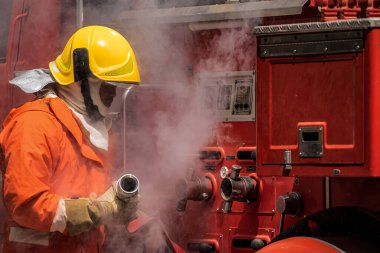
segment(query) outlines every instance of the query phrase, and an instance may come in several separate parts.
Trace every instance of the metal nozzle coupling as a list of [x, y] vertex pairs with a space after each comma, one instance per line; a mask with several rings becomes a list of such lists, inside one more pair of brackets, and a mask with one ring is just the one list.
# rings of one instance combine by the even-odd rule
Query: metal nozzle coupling
[[208, 177], [204, 176], [193, 176], [191, 180], [181, 179], [177, 181], [176, 187], [176, 191], [178, 199], [177, 212], [183, 212], [186, 210], [187, 200], [200, 201], [206, 201], [210, 199], [212, 195], [213, 191], [213, 186], [211, 181]]
[[222, 207], [224, 213], [228, 213], [231, 212], [232, 203], [233, 201], [246, 202], [252, 202], [256, 200], [258, 192], [257, 184], [256, 180], [249, 177], [241, 177], [240, 175], [241, 167], [237, 165], [232, 165], [232, 171], [229, 177], [224, 178], [221, 183], [220, 187], [220, 191], [221, 195], [224, 200], [223, 209]]
[[126, 174], [124, 175], [118, 179], [117, 183], [116, 192], [117, 197], [121, 199], [124, 199], [132, 197], [138, 194], [139, 188], [139, 181], [137, 177], [131, 174]]

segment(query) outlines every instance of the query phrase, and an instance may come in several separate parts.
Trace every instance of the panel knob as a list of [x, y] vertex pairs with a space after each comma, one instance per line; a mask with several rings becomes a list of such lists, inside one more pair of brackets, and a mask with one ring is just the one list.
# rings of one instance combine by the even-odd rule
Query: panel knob
[[302, 198], [300, 193], [296, 192], [290, 192], [278, 197], [278, 198], [276, 202], [276, 208], [279, 213], [284, 214], [289, 214], [295, 216], [296, 216], [301, 212], [302, 208]]

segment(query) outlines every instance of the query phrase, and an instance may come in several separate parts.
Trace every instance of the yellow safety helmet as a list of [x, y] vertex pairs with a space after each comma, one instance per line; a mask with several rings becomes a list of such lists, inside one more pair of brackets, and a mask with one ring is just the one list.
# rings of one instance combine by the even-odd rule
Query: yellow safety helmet
[[80, 29], [73, 34], [67, 43], [63, 51], [54, 61], [50, 62], [49, 67], [52, 74], [57, 82], [62, 85], [67, 85], [77, 81], [81, 80], [78, 74], [78, 66], [86, 69], [87, 75], [89, 72], [101, 80], [113, 82], [140, 83], [140, 77], [134, 52], [129, 43], [123, 36], [114, 30], [103, 26], [89, 26]]

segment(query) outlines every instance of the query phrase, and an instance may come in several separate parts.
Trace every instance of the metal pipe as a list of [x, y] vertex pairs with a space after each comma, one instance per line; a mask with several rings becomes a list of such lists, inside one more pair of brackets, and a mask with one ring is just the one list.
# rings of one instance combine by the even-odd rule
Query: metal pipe
[[126, 154], [127, 150], [127, 140], [126, 136], [127, 130], [126, 120], [127, 116], [127, 99], [132, 90], [132, 89], [134, 86], [132, 85], [128, 87], [124, 93], [123, 96], [122, 101], [123, 99], [123, 109], [122, 107], [123, 116], [122, 120], [123, 120], [123, 158], [123, 168], [127, 168]]
[[84, 17], [83, 6], [83, 0], [76, 0], [76, 25], [77, 29], [82, 28], [83, 26]]
[[138, 194], [139, 188], [139, 181], [137, 177], [131, 174], [126, 174], [124, 175], [118, 179], [117, 183], [116, 192], [117, 197], [122, 200], [125, 199], [132, 197]]

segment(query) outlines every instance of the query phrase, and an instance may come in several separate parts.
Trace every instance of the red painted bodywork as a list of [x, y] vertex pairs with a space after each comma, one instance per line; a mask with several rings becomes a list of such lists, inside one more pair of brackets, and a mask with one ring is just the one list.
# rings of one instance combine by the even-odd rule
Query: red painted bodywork
[[[258, 111], [261, 116], [261, 123], [258, 128], [258, 153], [259, 175], [283, 175], [283, 150], [291, 150], [293, 169], [289, 174], [299, 176], [333, 176], [333, 169], [340, 169], [340, 176], [380, 176], [379, 157], [377, 150], [378, 129], [379, 121], [377, 111], [379, 107], [378, 102], [379, 88], [378, 83], [380, 79], [378, 71], [369, 71], [379, 69], [379, 50], [376, 46], [379, 42], [379, 29], [374, 29], [368, 32], [366, 43], [366, 49], [363, 53], [285, 58], [266, 58], [258, 60], [258, 90]], [[324, 155], [320, 158], [303, 158], [299, 157], [298, 136], [298, 130], [299, 126], [321, 126], [324, 130]]]
[[[216, 171], [206, 171], [203, 167], [213, 161], [195, 163], [195, 175], [209, 177], [214, 187], [213, 196], [207, 201], [189, 201], [185, 214], [178, 214], [175, 210], [176, 200], [173, 193], [175, 182], [162, 183], [161, 178], [174, 179], [180, 175], [167, 175], [164, 166], [157, 168], [151, 163], [161, 154], [141, 137], [139, 145], [149, 146], [149, 153], [141, 155], [127, 149], [127, 157], [141, 157], [148, 166], [136, 168], [131, 161], [131, 166], [139, 176], [164, 193], [146, 197], [153, 203], [163, 201], [167, 204], [167, 213], [161, 215], [171, 238], [185, 249], [188, 243], [206, 242], [214, 244], [217, 252], [225, 253], [230, 252], [243, 253], [254, 252], [246, 243], [239, 246], [233, 244], [234, 238], [249, 242], [256, 237], [268, 242], [279, 233], [280, 215], [276, 210], [276, 199], [287, 192], [296, 191], [302, 195], [304, 204], [302, 213], [299, 217], [285, 216], [285, 229], [303, 217], [326, 207], [325, 177], [331, 177], [333, 169], [339, 169], [342, 174], [331, 178], [331, 195], [329, 201], [331, 206], [348, 205], [361, 206], [377, 212], [380, 208], [378, 197], [380, 190], [380, 155], [379, 151], [380, 129], [380, 42], [380, 29], [368, 31], [364, 52], [340, 55], [256, 59], [256, 40], [251, 31], [231, 30], [190, 32], [191, 44], [188, 33], [182, 37], [184, 41], [174, 41], [183, 46], [184, 54], [190, 55], [188, 63], [193, 67], [193, 77], [206, 72], [256, 71], [256, 113], [257, 121], [220, 123], [205, 150], [216, 149], [223, 151], [223, 159], [215, 163]], [[63, 1], [54, 0], [44, 1], [39, 0], [27, 1], [13, 1], [9, 43], [7, 63], [0, 64], [1, 108], [1, 121], [10, 109], [33, 97], [13, 88], [7, 83], [14, 71], [43, 67], [56, 56], [75, 27], [75, 19], [62, 21], [68, 10]], [[253, 171], [247, 171], [247, 166], [255, 166], [263, 189], [254, 203], [233, 202], [231, 214], [224, 214], [221, 209], [224, 203], [219, 190], [221, 179], [219, 172], [222, 165], [231, 168], [235, 163], [242, 166], [241, 176], [249, 176]], [[148, 132], [154, 132], [155, 121], [151, 117], [151, 108], [164, 111], [174, 110], [169, 96], [161, 95], [153, 90], [135, 99], [136, 114], [130, 127], [141, 127]], [[298, 126], [316, 125], [324, 128], [324, 154], [322, 158], [301, 159], [298, 155]], [[263, 22], [270, 24], [318, 19], [315, 9], [306, 7], [303, 15], [280, 18], [266, 18]], [[171, 73], [156, 73], [148, 67], [158, 67], [159, 61], [150, 66], [142, 60], [141, 74], [150, 83], [171, 80]], [[216, 50], [218, 38], [226, 33], [232, 35], [248, 35], [245, 39], [223, 52]], [[292, 151], [292, 170], [289, 176], [283, 174], [283, 153], [285, 149]], [[253, 150], [257, 148], [257, 161], [236, 159], [237, 152], [241, 150]], [[178, 166], [177, 162], [168, 158], [166, 166]], [[336, 6], [332, 4], [324, 8], [330, 14]], [[325, 1], [311, 1], [312, 6], [318, 6]], [[126, 138], [136, 138], [131, 132]], [[186, 82], [192, 86], [191, 76]], [[114, 136], [121, 137], [118, 131]], [[173, 61], [177, 55], [171, 55]], [[180, 66], [187, 64], [181, 61]], [[234, 156], [232, 160], [225, 159]]]
[[[258, 76], [258, 111], [261, 116], [261, 123], [258, 129], [258, 141], [260, 145], [258, 156], [258, 163], [264, 165], [259, 167], [259, 175], [282, 175], [283, 169], [283, 150], [292, 150], [293, 175], [306, 176], [323, 175], [327, 176], [332, 175], [331, 169], [337, 167], [345, 171], [343, 166], [361, 166], [364, 162], [364, 77], [363, 73], [364, 65], [363, 55], [347, 55], [324, 56], [264, 59], [259, 59], [258, 72], [262, 74]], [[298, 129], [302, 126], [321, 126], [324, 131], [324, 155], [320, 158], [300, 158], [298, 147]], [[304, 165], [317, 168], [305, 170]], [[351, 175], [356, 175], [352, 169]], [[367, 174], [363, 170], [362, 175]]]
[[258, 252], [263, 253], [283, 252], [284, 253], [301, 253], [306, 252], [315, 253], [319, 252], [330, 253], [337, 253], [342, 252], [341, 250], [336, 248], [330, 244], [326, 242], [314, 238], [300, 237], [294, 237], [296, 238], [291, 238], [277, 242], [273, 244], [258, 251]]

